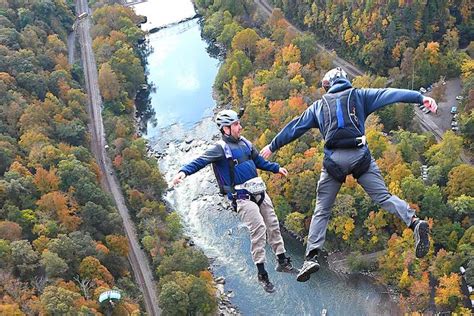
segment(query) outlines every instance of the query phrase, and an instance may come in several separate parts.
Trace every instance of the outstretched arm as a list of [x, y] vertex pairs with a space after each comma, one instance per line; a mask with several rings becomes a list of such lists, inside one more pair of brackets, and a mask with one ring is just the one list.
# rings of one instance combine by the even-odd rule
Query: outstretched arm
[[189, 175], [193, 174], [197, 172], [206, 166], [211, 163], [219, 160], [226, 157], [221, 146], [216, 144], [212, 147], [204, 152], [204, 154], [190, 162], [190, 163], [183, 166], [180, 170], [175, 176], [172, 181], [173, 186], [182, 182], [185, 177]]
[[357, 97], [361, 98], [361, 102], [364, 106], [364, 111], [367, 116], [373, 112], [387, 105], [400, 102], [407, 103], [414, 103], [423, 104], [424, 96], [419, 92], [410, 90], [402, 89], [387, 88], [385, 89], [356, 89]]
[[264, 159], [269, 157], [273, 152], [298, 138], [311, 128], [318, 128], [319, 126], [315, 112], [315, 107], [317, 103], [313, 103], [309, 108], [298, 117], [294, 119], [285, 126], [275, 137], [270, 144], [266, 146], [262, 149], [260, 153]]

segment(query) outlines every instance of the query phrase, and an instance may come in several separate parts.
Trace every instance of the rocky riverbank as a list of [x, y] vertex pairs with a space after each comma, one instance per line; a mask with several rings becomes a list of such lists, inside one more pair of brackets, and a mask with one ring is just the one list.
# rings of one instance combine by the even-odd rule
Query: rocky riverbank
[[[162, 130], [158, 136], [150, 140], [147, 146], [149, 155], [157, 159], [162, 173], [166, 181], [170, 182], [181, 166], [200, 154], [218, 139], [219, 135], [212, 118], [208, 117], [193, 127], [190, 132], [178, 124], [173, 125], [165, 130]], [[229, 206], [227, 202], [218, 193], [218, 189], [212, 172], [209, 167], [200, 171], [199, 176], [188, 177], [181, 185], [169, 189], [165, 199], [171, 207], [181, 210], [180, 215], [182, 217], [185, 228], [185, 234], [192, 237], [191, 243], [201, 248], [207, 243], [198, 232], [207, 229], [195, 214], [196, 208], [203, 208], [224, 213]], [[218, 306], [216, 314], [226, 316], [240, 315], [239, 308], [232, 303], [234, 292], [225, 286], [225, 277], [217, 275], [215, 267], [222, 264], [214, 259], [216, 249], [205, 249], [206, 255], [211, 258], [211, 265], [210, 269], [214, 276]]]

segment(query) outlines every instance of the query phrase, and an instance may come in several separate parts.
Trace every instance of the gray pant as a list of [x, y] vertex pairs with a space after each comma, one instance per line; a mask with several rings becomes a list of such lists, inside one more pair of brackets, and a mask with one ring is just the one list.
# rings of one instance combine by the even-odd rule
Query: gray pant
[[276, 255], [281, 254], [286, 252], [280, 231], [279, 222], [274, 210], [270, 197], [265, 192], [265, 197], [260, 206], [250, 200], [237, 200], [237, 211], [241, 220], [250, 231], [251, 247], [252, 258], [255, 264], [265, 262], [265, 246], [267, 241]]
[[[312, 249], [322, 249], [325, 239], [328, 222], [331, 214], [331, 210], [336, 198], [342, 184], [337, 181], [329, 175], [323, 166], [317, 189], [316, 205], [310, 226], [306, 251], [306, 256]], [[369, 170], [358, 179], [358, 182], [372, 199], [376, 203], [389, 212], [398, 216], [409, 226], [414, 215], [414, 211], [409, 207], [408, 203], [394, 195], [389, 193], [380, 171], [372, 157]], [[352, 169], [364, 154], [364, 149], [338, 149], [333, 152], [331, 157], [339, 166], [343, 170], [347, 172]]]

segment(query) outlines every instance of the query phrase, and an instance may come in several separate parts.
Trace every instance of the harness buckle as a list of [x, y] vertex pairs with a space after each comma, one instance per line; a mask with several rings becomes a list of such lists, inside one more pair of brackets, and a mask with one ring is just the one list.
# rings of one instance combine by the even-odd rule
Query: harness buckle
[[354, 138], [356, 139], [357, 146], [360, 147], [365, 146], [367, 144], [366, 137], [364, 134], [363, 136]]

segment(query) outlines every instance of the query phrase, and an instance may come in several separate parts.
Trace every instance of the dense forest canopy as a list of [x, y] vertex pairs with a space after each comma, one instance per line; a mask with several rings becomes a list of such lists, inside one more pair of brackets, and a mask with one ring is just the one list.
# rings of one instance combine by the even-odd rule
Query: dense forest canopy
[[[113, 312], [120, 314], [138, 313], [143, 310], [141, 293], [135, 281], [127, 258], [129, 250], [121, 219], [109, 194], [101, 189], [100, 181], [103, 176], [89, 148], [91, 139], [88, 129], [89, 119], [82, 66], [77, 45], [74, 63], [69, 65], [67, 39], [77, 22], [72, 1], [52, 0], [26, 2], [13, 0], [0, 2], [0, 280], [0, 315], [25, 314], [91, 314]], [[209, 313], [215, 308], [212, 278], [207, 270], [208, 262], [200, 251], [189, 248], [181, 240], [181, 226], [177, 214], [169, 212], [161, 201], [161, 194], [166, 186], [154, 160], [147, 157], [144, 139], [137, 137], [134, 115], [134, 101], [137, 92], [145, 82], [145, 69], [147, 50], [143, 31], [137, 26], [143, 18], [136, 15], [131, 8], [95, 2], [93, 37], [99, 72], [99, 82], [104, 102], [104, 112], [108, 141], [112, 144], [110, 152], [127, 198], [127, 204], [138, 227], [137, 231], [162, 287], [179, 287], [186, 299], [185, 310]], [[97, 302], [99, 295], [108, 289], [119, 289], [123, 299], [113, 306]], [[163, 290], [159, 300], [173, 305], [171, 294]], [[170, 259], [178, 256], [188, 262], [182, 267]], [[149, 111], [146, 103], [142, 112]]]
[[[221, 104], [230, 104], [235, 110], [242, 106], [247, 110], [243, 118], [244, 134], [260, 148], [267, 144], [285, 124], [298, 115], [323, 94], [320, 83], [323, 74], [332, 67], [333, 55], [318, 51], [316, 43], [321, 41], [362, 66], [369, 74], [352, 79], [354, 87], [382, 88], [389, 84], [394, 87], [418, 89], [422, 85], [460, 76], [462, 80], [464, 98], [461, 104], [461, 133], [446, 132], [438, 144], [432, 134], [422, 134], [415, 121], [413, 105], [392, 105], [370, 116], [365, 127], [371, 151], [381, 170], [390, 191], [408, 201], [420, 217], [428, 218], [432, 228], [433, 246], [425, 260], [416, 259], [413, 252], [413, 234], [400, 220], [374, 204], [353, 178], [349, 177], [337, 197], [328, 231], [328, 249], [351, 252], [351, 266], [356, 271], [375, 268], [381, 280], [398, 288], [400, 292], [400, 301], [406, 311], [426, 311], [432, 301], [439, 311], [451, 310], [465, 313], [458, 272], [461, 265], [467, 266], [466, 281], [474, 284], [474, 258], [472, 216], [474, 211], [474, 167], [460, 160], [462, 150], [472, 150], [473, 109], [474, 105], [473, 44], [464, 50], [472, 36], [472, 9], [468, 1], [456, 1], [457, 9], [450, 9], [453, 3], [445, 1], [416, 2], [382, 1], [273, 1], [277, 7], [268, 19], [259, 13], [253, 1], [197, 0], [198, 9], [205, 15], [203, 34], [213, 44], [223, 48], [226, 56], [214, 83]], [[285, 179], [277, 175], [262, 174], [266, 181], [278, 215], [286, 227], [304, 237], [314, 208], [316, 187], [322, 165], [323, 143], [319, 132], [311, 131], [278, 151], [273, 158], [288, 170], [290, 175]], [[385, 250], [374, 268], [356, 253], [375, 252]], [[289, 20], [308, 32], [300, 33], [289, 27]], [[422, 177], [422, 164], [427, 166], [427, 180]], [[430, 286], [435, 283], [432, 296]]]

